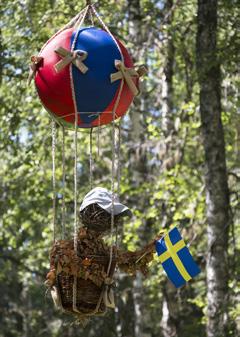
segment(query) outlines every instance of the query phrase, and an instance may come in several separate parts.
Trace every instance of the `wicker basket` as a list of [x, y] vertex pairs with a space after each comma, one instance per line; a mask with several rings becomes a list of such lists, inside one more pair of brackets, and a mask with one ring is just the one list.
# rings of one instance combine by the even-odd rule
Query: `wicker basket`
[[46, 284], [50, 289], [55, 305], [64, 311], [75, 315], [83, 325], [89, 317], [104, 314], [108, 307], [114, 308], [114, 296], [112, 286], [114, 272], [117, 263], [120, 269], [134, 276], [139, 269], [146, 276], [149, 262], [153, 260], [153, 253], [155, 249], [155, 239], [142, 249], [134, 252], [122, 251], [113, 247], [111, 266], [108, 273], [110, 257], [110, 247], [105, 244], [104, 241], [99, 233], [86, 227], [81, 227], [78, 233], [77, 250], [74, 249], [74, 244], [73, 240], [64, 240], [56, 241], [53, 246], [50, 255], [50, 271], [47, 276]]
[[[83, 314], [89, 314], [93, 313], [97, 309], [97, 313], [103, 313], [107, 310], [105, 305], [102, 301], [98, 307], [98, 302], [101, 295], [102, 289], [95, 285], [92, 281], [79, 278], [77, 278], [76, 309]], [[58, 280], [57, 281], [57, 285], [59, 293], [61, 300], [61, 304], [64, 311], [70, 312], [75, 314], [76, 313], [73, 308], [73, 287], [74, 277], [62, 273], [57, 276]]]
[[[93, 232], [88, 230], [84, 237], [89, 244], [89, 248], [94, 254], [84, 255], [79, 247], [84, 244], [83, 239], [78, 239], [78, 249], [76, 253], [74, 250], [73, 240], [62, 240], [54, 243], [50, 256], [50, 264], [51, 270], [47, 277], [47, 284], [51, 289], [53, 299], [56, 306], [69, 313], [75, 314], [80, 318], [86, 316], [98, 315], [106, 313], [106, 305], [103, 294], [109, 284], [109, 280], [112, 280], [116, 265], [116, 255], [114, 250], [110, 270], [107, 276], [110, 257], [110, 248], [102, 245], [102, 240], [97, 237], [93, 238]], [[49, 280], [49, 275], [54, 274], [53, 281]], [[97, 246], [103, 249], [96, 253]], [[76, 292], [74, 296], [74, 284]], [[90, 236], [91, 241], [88, 240]]]
[[[88, 279], [86, 280], [80, 277], [76, 277], [76, 309], [84, 316], [97, 315], [106, 313], [106, 306], [103, 300], [103, 297], [100, 301], [101, 294], [104, 289], [105, 285], [103, 282], [101, 286], [96, 285], [95, 283]], [[61, 272], [57, 277], [56, 285], [59, 293], [61, 304], [63, 310], [75, 314], [79, 314], [74, 311], [73, 304], [73, 296], [74, 276], [66, 274], [65, 272]], [[98, 263], [104, 265], [106, 272], [108, 266], [109, 256], [104, 256], [98, 259]], [[116, 265], [116, 261], [114, 257], [111, 265], [110, 276], [112, 277], [114, 273]], [[96, 264], [96, 257], [95, 262]]]

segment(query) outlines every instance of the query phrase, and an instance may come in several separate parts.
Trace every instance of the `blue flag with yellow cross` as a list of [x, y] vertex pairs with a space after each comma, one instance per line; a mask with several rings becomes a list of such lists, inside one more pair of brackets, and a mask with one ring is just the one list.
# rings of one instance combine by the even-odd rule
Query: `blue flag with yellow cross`
[[168, 277], [173, 284], [178, 288], [185, 284], [188, 281], [201, 272], [198, 266], [195, 262], [178, 229], [175, 227], [160, 239], [156, 241], [156, 250], [161, 262], [164, 269]]

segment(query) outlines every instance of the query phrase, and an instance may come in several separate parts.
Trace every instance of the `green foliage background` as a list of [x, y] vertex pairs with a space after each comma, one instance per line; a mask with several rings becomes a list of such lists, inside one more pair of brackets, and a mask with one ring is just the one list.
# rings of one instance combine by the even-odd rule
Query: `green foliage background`
[[[48, 269], [48, 255], [52, 240], [51, 123], [50, 118], [39, 102], [34, 86], [27, 87], [28, 67], [30, 56], [37, 53], [45, 41], [84, 7], [83, 1], [27, 0], [13, 1], [3, 0], [1, 4], [0, 47], [1, 51], [0, 68], [1, 94], [0, 119], [0, 286], [0, 337], [45, 336], [116, 336], [116, 314], [110, 313], [104, 318], [93, 320], [85, 330], [71, 325], [72, 319], [62, 315], [53, 308], [49, 295], [45, 293], [44, 279]], [[199, 90], [195, 68], [196, 0], [183, 0], [175, 7], [173, 20], [170, 26], [163, 22], [165, 1], [141, 0], [143, 30], [147, 42], [141, 47], [146, 49], [144, 58], [138, 61], [148, 63], [149, 73], [145, 80], [143, 109], [137, 102], [123, 121], [123, 136], [121, 156], [122, 175], [121, 180], [121, 199], [133, 209], [133, 217], [123, 225], [121, 246], [127, 249], [135, 249], [145, 244], [141, 234], [146, 233], [146, 240], [151, 239], [161, 228], [163, 222], [168, 229], [172, 224], [179, 226], [186, 240], [194, 239], [190, 248], [202, 269], [201, 276], [177, 292], [179, 333], [182, 337], [205, 336], [206, 308], [205, 260], [206, 252], [206, 231], [204, 177], [204, 163], [199, 112]], [[232, 323], [240, 324], [239, 316], [240, 312], [239, 300], [240, 294], [239, 274], [240, 256], [240, 212], [239, 208], [240, 178], [240, 155], [239, 71], [237, 67], [240, 48], [237, 37], [239, 10], [236, 0], [222, 0], [219, 5], [219, 56], [222, 66], [222, 117], [224, 125], [233, 221], [230, 229], [229, 256], [229, 280], [231, 304], [230, 319]], [[166, 279], [158, 262], [153, 261], [148, 279], [144, 279], [142, 293], [144, 330], [151, 336], [161, 336], [162, 292]], [[175, 48], [173, 87], [173, 115], [174, 133], [167, 140], [162, 130], [162, 115], [160, 95], [161, 80], [160, 73], [167, 56], [163, 36], [170, 31]], [[128, 37], [129, 28], [127, 3], [121, 0], [115, 1], [99, 1], [96, 5], [106, 23], [126, 44], [130, 51], [137, 48]], [[94, 174], [95, 184], [110, 188], [111, 154], [111, 128], [100, 131], [100, 156], [97, 155], [97, 136], [94, 140]], [[127, 335], [133, 336], [134, 316], [131, 300], [132, 280], [124, 280], [119, 286], [118, 297], [121, 323]], [[67, 136], [67, 186], [66, 193], [68, 238], [73, 234], [73, 136], [70, 131]], [[79, 156], [79, 201], [89, 189], [89, 159], [88, 155], [89, 141], [88, 133], [84, 132], [78, 136]], [[132, 134], [132, 113], [142, 113], [144, 120], [144, 130], [141, 143], [135, 143]], [[57, 162], [57, 188], [60, 197], [62, 192], [61, 177], [61, 133], [58, 129]], [[143, 167], [133, 167], [137, 154], [145, 161]], [[168, 141], [173, 145], [167, 154], [162, 150]], [[236, 325], [232, 324], [232, 334], [237, 333]], [[61, 197], [58, 203], [60, 224]]]

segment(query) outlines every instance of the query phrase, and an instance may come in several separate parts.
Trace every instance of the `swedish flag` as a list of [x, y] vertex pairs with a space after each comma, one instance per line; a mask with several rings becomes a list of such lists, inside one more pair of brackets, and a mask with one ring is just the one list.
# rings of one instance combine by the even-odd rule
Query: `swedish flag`
[[198, 266], [195, 262], [186, 245], [182, 238], [180, 233], [176, 227], [171, 230], [163, 237], [160, 240], [156, 241], [156, 250], [161, 262], [163, 267], [166, 272], [168, 277], [173, 284], [178, 288], [194, 277], [199, 274], [200, 270]]

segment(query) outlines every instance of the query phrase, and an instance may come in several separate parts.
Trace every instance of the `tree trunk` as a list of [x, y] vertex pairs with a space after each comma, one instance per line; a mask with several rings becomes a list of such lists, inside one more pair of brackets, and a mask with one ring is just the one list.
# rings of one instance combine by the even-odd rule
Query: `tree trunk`
[[[162, 128], [165, 139], [169, 139], [172, 135], [174, 129], [174, 125], [172, 116], [173, 108], [173, 77], [174, 55], [175, 50], [171, 30], [172, 15], [170, 15], [166, 21], [167, 27], [167, 32], [165, 37], [164, 48], [166, 52], [163, 72], [162, 81]], [[164, 282], [162, 291], [163, 293], [162, 314], [161, 325], [163, 337], [178, 337], [177, 328], [178, 309], [176, 291], [170, 282]], [[169, 141], [171, 142], [164, 141], [165, 147], [165, 157], [163, 161], [162, 169], [166, 170], [170, 162], [173, 167], [175, 162], [171, 159], [174, 152], [175, 142]], [[166, 16], [173, 6], [173, 0], [167, 0], [164, 10]], [[163, 217], [162, 228], [166, 227], [170, 219], [167, 214]]]
[[197, 43], [197, 65], [200, 87], [200, 108], [204, 149], [205, 150], [206, 172], [205, 176], [206, 182], [206, 199], [207, 219], [208, 225], [207, 232], [208, 240], [207, 263], [207, 288], [208, 310], [207, 337], [219, 337], [228, 336], [227, 329], [227, 322], [228, 316], [227, 312], [228, 300], [228, 265], [227, 261], [229, 214], [229, 196], [226, 167], [224, 135], [221, 118], [221, 86], [220, 65], [217, 59], [217, 0], [198, 0], [198, 20]]
[[178, 320], [179, 312], [177, 300], [176, 290], [174, 286], [169, 282], [171, 281], [166, 280], [166, 281], [163, 288], [163, 294], [162, 315], [161, 323], [162, 333], [163, 337], [177, 337], [178, 335]]
[[[134, 99], [134, 105], [130, 112], [130, 120], [131, 126], [130, 141], [133, 145], [131, 153], [130, 167], [132, 187], [133, 185], [137, 188], [142, 185], [146, 178], [147, 174], [147, 167], [146, 154], [143, 149], [143, 145], [145, 142], [145, 138], [144, 127], [146, 115], [145, 107], [144, 92], [142, 94]], [[145, 35], [143, 31], [144, 27], [142, 20], [142, 14], [140, 0], [128, 0], [128, 12], [129, 34], [129, 38], [133, 45], [132, 52], [133, 60], [135, 64], [144, 60], [144, 55], [145, 51], [142, 47], [145, 39]], [[133, 293], [132, 291], [134, 306], [134, 337], [142, 337], [149, 336], [144, 333], [144, 328], [146, 324], [144, 312], [144, 298], [143, 283], [141, 274], [137, 273], [136, 278], [133, 283]], [[138, 235], [141, 243], [144, 244], [148, 238], [146, 235], [146, 224], [143, 222], [138, 231]], [[143, 211], [144, 207], [144, 197], [139, 197], [135, 200], [132, 199], [132, 204], [138, 205], [138, 209]]]
[[[164, 44], [164, 48], [166, 51], [166, 59], [163, 72], [162, 87], [162, 127], [165, 137], [169, 136], [169, 135], [173, 129], [173, 120], [172, 115], [173, 101], [172, 103], [173, 97], [173, 72], [174, 54], [175, 50], [173, 41], [173, 37], [171, 33], [171, 27], [172, 15], [169, 15], [168, 19], [165, 21], [168, 26], [168, 31], [166, 34], [166, 41]], [[166, 16], [171, 9], [173, 5], [173, 0], [167, 0], [165, 8]]]

